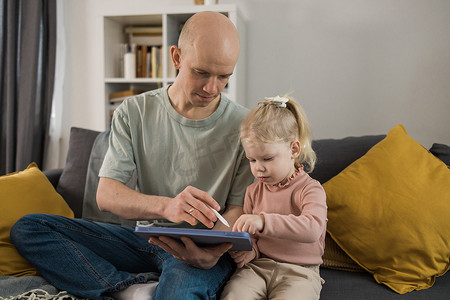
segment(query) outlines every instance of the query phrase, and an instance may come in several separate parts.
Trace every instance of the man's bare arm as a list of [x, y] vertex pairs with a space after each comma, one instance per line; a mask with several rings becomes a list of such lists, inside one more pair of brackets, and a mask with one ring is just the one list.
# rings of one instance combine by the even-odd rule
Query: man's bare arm
[[206, 227], [212, 228], [217, 218], [214, 214], [204, 203], [208, 203], [211, 207], [220, 208], [216, 201], [207, 193], [190, 186], [189, 186], [174, 198], [150, 195], [146, 195], [129, 188], [124, 184], [116, 180], [108, 178], [100, 178], [97, 193], [97, 205], [101, 211], [107, 211], [127, 219], [136, 220], [166, 219], [173, 222], [178, 222], [185, 221], [194, 226], [199, 221], [203, 223]]
[[168, 200], [163, 197], [144, 195], [128, 187], [124, 184], [116, 180], [108, 178], [100, 178], [97, 191], [97, 204], [100, 210], [110, 212], [123, 218], [133, 220], [156, 219], [163, 218], [164, 205], [161, 201]]

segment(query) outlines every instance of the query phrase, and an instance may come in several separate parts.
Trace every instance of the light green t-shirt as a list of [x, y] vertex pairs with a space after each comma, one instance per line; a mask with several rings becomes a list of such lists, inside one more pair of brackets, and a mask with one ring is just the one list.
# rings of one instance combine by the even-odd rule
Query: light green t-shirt
[[[246, 188], [254, 180], [239, 137], [239, 125], [248, 112], [246, 108], [229, 100], [222, 93], [220, 103], [216, 111], [207, 118], [200, 120], [188, 119], [177, 113], [170, 103], [167, 92], [168, 86], [126, 99], [115, 111], [112, 122], [108, 150], [99, 173], [99, 177], [106, 177], [127, 183], [135, 170], [137, 177], [137, 189], [144, 194], [174, 197], [189, 185], [208, 192], [219, 204], [223, 210], [227, 204], [242, 206]], [[190, 227], [187, 223], [174, 224], [165, 220], [152, 220], [156, 226], [177, 226]]]

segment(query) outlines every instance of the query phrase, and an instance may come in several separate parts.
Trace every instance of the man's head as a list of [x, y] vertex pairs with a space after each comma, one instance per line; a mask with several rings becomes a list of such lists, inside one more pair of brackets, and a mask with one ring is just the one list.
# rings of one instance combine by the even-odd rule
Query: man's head
[[[183, 97], [182, 101], [195, 107], [206, 107], [212, 102], [218, 103], [220, 93], [227, 83], [234, 70], [239, 54], [239, 38], [238, 33], [233, 23], [225, 16], [219, 13], [213, 12], [200, 12], [191, 17], [185, 24], [180, 35], [178, 47], [172, 45], [171, 52], [172, 57], [175, 67], [180, 71], [172, 88], [177, 97]], [[177, 103], [180, 99], [171, 99]]]

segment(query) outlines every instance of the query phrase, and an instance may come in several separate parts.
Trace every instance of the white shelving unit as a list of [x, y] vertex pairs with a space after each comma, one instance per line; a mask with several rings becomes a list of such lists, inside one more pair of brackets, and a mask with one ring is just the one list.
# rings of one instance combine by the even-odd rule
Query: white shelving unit
[[[159, 7], [145, 12], [140, 11], [135, 14], [117, 15], [103, 15], [103, 28], [104, 42], [103, 46], [104, 62], [104, 90], [105, 108], [107, 127], [109, 127], [109, 94], [120, 91], [132, 89], [143, 90], [150, 90], [167, 85], [173, 82], [175, 78], [167, 76], [168, 72], [168, 62], [172, 63], [169, 56], [169, 50], [171, 45], [176, 45], [178, 38], [180, 25], [184, 23], [189, 17], [198, 12], [208, 10], [222, 13], [228, 17], [235, 25], [239, 32], [241, 43], [241, 52], [237, 65], [231, 78], [224, 92], [231, 100], [236, 101], [241, 104], [245, 104], [245, 80], [246, 76], [245, 71], [245, 39], [246, 41], [244, 24], [240, 16], [236, 4], [227, 4], [219, 5], [200, 5]], [[119, 44], [128, 42], [128, 38], [124, 29], [128, 26], [162, 26], [162, 77], [158, 78], [140, 78], [128, 79], [119, 77], [120, 51]]]

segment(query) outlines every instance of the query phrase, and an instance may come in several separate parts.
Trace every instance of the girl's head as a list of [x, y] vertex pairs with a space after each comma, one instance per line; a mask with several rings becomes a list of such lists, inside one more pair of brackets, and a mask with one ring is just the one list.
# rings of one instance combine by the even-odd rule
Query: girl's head
[[[294, 170], [294, 163], [297, 162], [304, 165], [306, 171], [311, 172], [314, 168], [316, 156], [311, 146], [311, 133], [309, 124], [306, 115], [300, 105], [290, 98], [286, 96], [280, 97], [278, 96], [273, 98], [267, 98], [251, 111], [243, 121], [241, 125], [240, 132], [241, 140], [252, 167], [252, 171], [255, 176], [261, 180], [263, 172], [254, 168], [258, 161], [257, 157], [252, 156], [262, 155], [262, 159], [261, 163], [273, 161], [274, 162], [277, 156], [271, 157], [271, 154], [276, 154], [284, 155], [284, 159], [289, 159], [289, 164], [285, 161], [280, 161], [280, 167], [285, 166]], [[274, 151], [276, 147], [279, 151]], [[288, 151], [281, 151], [283, 149]]]

